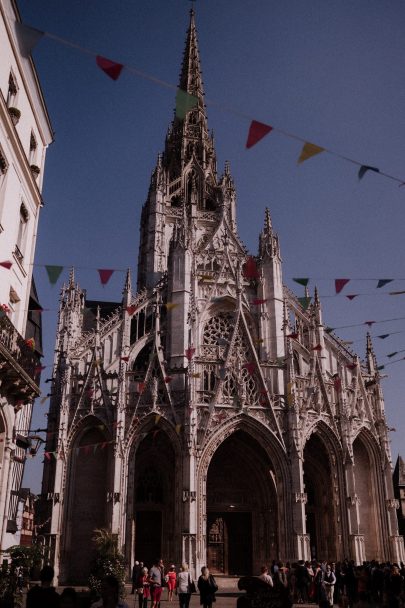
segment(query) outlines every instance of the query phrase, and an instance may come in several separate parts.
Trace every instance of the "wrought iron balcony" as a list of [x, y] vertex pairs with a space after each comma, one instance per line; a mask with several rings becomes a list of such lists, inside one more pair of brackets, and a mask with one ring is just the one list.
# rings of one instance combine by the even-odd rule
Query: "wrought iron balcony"
[[39, 377], [40, 359], [38, 354], [33, 348], [19, 333], [6, 315], [2, 315], [0, 321], [0, 392], [5, 395], [9, 396], [16, 401], [27, 401], [39, 395], [40, 391], [37, 382]]

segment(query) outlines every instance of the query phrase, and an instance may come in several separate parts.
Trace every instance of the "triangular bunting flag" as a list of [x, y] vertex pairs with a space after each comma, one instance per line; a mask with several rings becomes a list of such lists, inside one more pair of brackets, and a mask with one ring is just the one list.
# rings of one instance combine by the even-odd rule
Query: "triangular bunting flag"
[[319, 343], [310, 350], [312, 350], [321, 351], [322, 349], [321, 343], [320, 345]]
[[352, 364], [347, 364], [346, 367], [351, 370], [352, 370], [356, 369], [357, 365], [357, 363], [350, 363]]
[[181, 424], [177, 424], [175, 428], [177, 434], [179, 435], [180, 433], [181, 428]]
[[377, 322], [375, 321], [367, 321], [363, 323], [367, 325], [370, 327], [375, 323]]
[[176, 117], [183, 120], [188, 112], [198, 104], [198, 99], [196, 96], [192, 95], [181, 89], [177, 89], [176, 100]]
[[299, 164], [320, 153], [326, 150], [322, 147], [321, 147], [309, 142], [305, 142], [298, 160], [298, 164]]
[[98, 67], [113, 80], [116, 81], [119, 77], [124, 66], [121, 64], [110, 60], [101, 56], [97, 55], [96, 60]]
[[172, 381], [172, 377], [170, 376], [166, 376], [164, 379], [165, 383], [170, 383]]
[[134, 305], [131, 305], [126, 307], [126, 310], [130, 316], [132, 316], [136, 310], [138, 308]]
[[249, 363], [245, 363], [242, 367], [246, 369], [250, 375], [253, 375], [255, 370], [255, 364], [252, 362], [247, 362]]
[[196, 349], [194, 347], [190, 347], [186, 349], [185, 354], [188, 361], [191, 361], [194, 355]]
[[352, 300], [358, 296], [360, 294], [352, 294], [350, 295], [346, 295], [346, 297], [350, 300]]
[[266, 124], [253, 120], [250, 125], [248, 136], [246, 144], [246, 148], [251, 148], [270, 132], [271, 132], [273, 128]]
[[335, 279], [335, 286], [336, 294], [339, 294], [347, 283], [351, 280], [349, 279]]
[[129, 360], [129, 356], [123, 356], [119, 358], [121, 359], [119, 360], [126, 362], [130, 361]]
[[391, 358], [397, 354], [398, 354], [398, 351], [396, 351], [387, 355], [388, 358]]
[[386, 367], [383, 365], [379, 366], [377, 368], [378, 371], [383, 369]]
[[385, 339], [391, 335], [389, 334], [384, 334], [382, 335], [376, 336], [381, 339]]
[[299, 297], [298, 300], [305, 311], [309, 306], [311, 301], [311, 297]]
[[12, 262], [8, 261], [2, 261], [4, 262], [0, 262], [0, 266], [6, 268], [6, 269], [10, 269], [12, 265]]
[[51, 265], [45, 265], [45, 268], [48, 275], [49, 281], [51, 285], [55, 285], [60, 275], [64, 268], [63, 266]]
[[305, 287], [307, 286], [310, 280], [309, 278], [293, 278], [292, 280], [301, 285]]
[[334, 379], [334, 387], [336, 391], [340, 391], [341, 389], [341, 379], [337, 376], [335, 374]]
[[325, 327], [325, 332], [330, 334], [330, 333], [334, 331], [334, 328], [330, 327], [326, 326], [328, 327]]
[[39, 30], [23, 24], [17, 21], [15, 24], [17, 36], [18, 44], [20, 52], [23, 57], [28, 57], [33, 49], [39, 41], [45, 34], [45, 32]]
[[103, 286], [106, 285], [114, 272], [114, 269], [98, 269], [98, 271], [100, 278], [101, 283]]
[[381, 171], [378, 168], [370, 166], [365, 165], [361, 165], [360, 170], [359, 168], [358, 176], [359, 180], [361, 180], [367, 171], [372, 171], [378, 173]]
[[249, 257], [246, 262], [243, 266], [243, 273], [246, 279], [254, 279], [259, 277], [259, 275], [255, 259], [253, 257]]
[[296, 339], [294, 340], [298, 339], [299, 335], [298, 333], [290, 333], [292, 334], [287, 334], [286, 338]]
[[252, 305], [261, 305], [265, 303], [266, 303], [267, 300], [265, 299], [256, 299], [252, 301]]
[[377, 288], [380, 288], [393, 281], [393, 279], [379, 279], [378, 281]]
[[169, 302], [168, 302], [164, 305], [168, 311], [170, 311], [180, 305], [175, 303]]

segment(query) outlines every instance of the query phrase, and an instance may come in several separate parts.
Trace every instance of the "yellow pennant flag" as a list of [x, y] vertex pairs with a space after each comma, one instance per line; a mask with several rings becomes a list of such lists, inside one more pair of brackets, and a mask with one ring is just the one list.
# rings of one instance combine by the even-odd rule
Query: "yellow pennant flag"
[[161, 418], [161, 415], [157, 414], [155, 417], [155, 424], [156, 426], [159, 422]]
[[178, 305], [177, 303], [169, 302], [168, 301], [165, 305], [166, 309], [169, 311], [170, 311], [177, 307]]
[[318, 154], [326, 150], [322, 147], [321, 147], [309, 142], [305, 142], [298, 160], [298, 164], [299, 164], [307, 160], [313, 156]]
[[177, 424], [175, 428], [176, 428], [176, 432], [179, 436], [181, 428], [181, 424]]

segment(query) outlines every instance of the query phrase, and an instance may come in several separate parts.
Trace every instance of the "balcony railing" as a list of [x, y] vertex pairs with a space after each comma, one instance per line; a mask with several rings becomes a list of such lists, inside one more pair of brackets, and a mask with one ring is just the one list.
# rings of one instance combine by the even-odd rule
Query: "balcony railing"
[[40, 365], [40, 357], [18, 332], [8, 317], [4, 315], [0, 319], [0, 368], [1, 386], [12, 393], [18, 398], [28, 397], [29, 396], [34, 397], [40, 393], [37, 383], [40, 374], [38, 369]]

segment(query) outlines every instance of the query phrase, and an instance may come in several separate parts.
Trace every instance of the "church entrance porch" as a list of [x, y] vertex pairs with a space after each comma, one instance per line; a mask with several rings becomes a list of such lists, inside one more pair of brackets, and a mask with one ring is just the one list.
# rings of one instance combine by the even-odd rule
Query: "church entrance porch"
[[248, 433], [238, 430], [222, 442], [214, 454], [208, 468], [207, 481], [207, 525], [206, 534], [207, 542], [206, 563], [214, 573], [240, 576], [258, 573], [261, 564], [278, 557], [278, 517], [277, 494], [274, 470], [269, 456], [257, 441]]
[[337, 559], [335, 502], [333, 493], [332, 472], [330, 459], [326, 448], [319, 436], [313, 434], [308, 441], [304, 450], [304, 480], [307, 497], [306, 512], [307, 532], [310, 538], [311, 558], [333, 560]]
[[135, 560], [142, 561], [149, 567], [153, 564], [154, 560], [162, 558], [166, 561], [176, 561], [177, 555], [174, 543], [175, 531], [175, 501], [174, 497], [175, 489], [175, 461], [174, 452], [168, 437], [163, 430], [155, 428], [144, 437], [135, 453], [133, 508], [133, 543]]
[[208, 521], [208, 533], [207, 564], [210, 570], [215, 574], [240, 575], [251, 571], [252, 560], [252, 522], [251, 513], [247, 513], [223, 512], [224, 513], [210, 513]]

